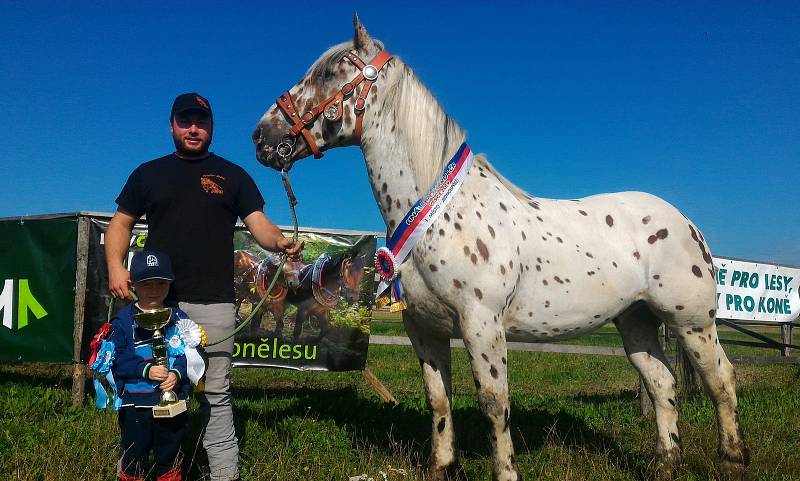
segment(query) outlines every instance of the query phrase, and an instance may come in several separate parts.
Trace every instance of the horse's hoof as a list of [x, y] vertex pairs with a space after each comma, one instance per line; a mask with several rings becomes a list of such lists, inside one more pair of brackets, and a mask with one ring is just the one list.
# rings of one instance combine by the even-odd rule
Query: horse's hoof
[[746, 465], [740, 462], [726, 460], [722, 460], [720, 467], [720, 479], [727, 481], [750, 481], [752, 479], [746, 470]]
[[653, 479], [657, 481], [670, 481], [675, 478], [675, 473], [681, 464], [680, 456], [671, 456], [665, 459], [661, 459], [656, 462], [653, 475]]
[[458, 462], [456, 462], [441, 468], [435, 468], [431, 467], [429, 472], [430, 474], [430, 479], [434, 481], [468, 481], [466, 474], [461, 466]]
[[654, 481], [670, 481], [674, 478], [675, 466], [673, 465], [660, 463], [656, 465], [655, 470], [653, 476]]

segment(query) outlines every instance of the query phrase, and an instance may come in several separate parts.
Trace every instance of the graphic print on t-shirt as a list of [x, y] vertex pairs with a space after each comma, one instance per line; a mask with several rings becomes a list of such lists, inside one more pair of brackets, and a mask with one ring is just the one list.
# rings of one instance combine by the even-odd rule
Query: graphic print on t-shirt
[[219, 175], [211, 174], [206, 174], [201, 176], [201, 185], [204, 191], [209, 194], [221, 195], [225, 193], [220, 183], [225, 180], [225, 177]]

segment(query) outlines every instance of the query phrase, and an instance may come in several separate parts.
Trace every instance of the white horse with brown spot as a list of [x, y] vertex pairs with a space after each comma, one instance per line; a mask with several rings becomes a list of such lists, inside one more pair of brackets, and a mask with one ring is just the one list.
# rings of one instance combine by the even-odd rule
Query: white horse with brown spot
[[[422, 366], [426, 394], [433, 414], [431, 472], [437, 480], [464, 476], [457, 459], [451, 409], [451, 360], [449, 340], [460, 335], [468, 351], [481, 409], [490, 421], [494, 479], [520, 480], [511, 439], [506, 334], [530, 340], [560, 339], [585, 334], [612, 320], [620, 331], [628, 357], [640, 375], [654, 406], [657, 428], [657, 474], [668, 478], [682, 457], [677, 422], [675, 378], [657, 338], [659, 324], [665, 322], [688, 353], [716, 408], [723, 476], [733, 479], [745, 478], [749, 456], [738, 423], [733, 369], [721, 347], [715, 326], [715, 286], [711, 257], [699, 230], [670, 204], [649, 194], [630, 192], [598, 195], [576, 200], [556, 200], [531, 197], [500, 175], [483, 156], [477, 156], [461, 189], [435, 223], [426, 232], [399, 271], [409, 305], [404, 322]], [[375, 198], [388, 228], [393, 230], [418, 198], [423, 195], [465, 139], [465, 133], [446, 113], [400, 58], [387, 58], [379, 41], [371, 39], [357, 18], [354, 40], [330, 48], [312, 66], [306, 76], [264, 114], [253, 135], [259, 161], [279, 170], [308, 155], [341, 146], [360, 145]], [[367, 92], [362, 85], [372, 82]]]

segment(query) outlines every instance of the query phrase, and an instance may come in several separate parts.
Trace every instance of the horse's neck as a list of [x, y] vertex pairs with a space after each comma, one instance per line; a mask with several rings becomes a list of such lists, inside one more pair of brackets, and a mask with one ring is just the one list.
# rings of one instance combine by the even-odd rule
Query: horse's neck
[[428, 191], [443, 166], [457, 150], [464, 139], [464, 132], [446, 114], [427, 89], [413, 77], [410, 69], [404, 68], [394, 80], [394, 95], [388, 95], [386, 90], [382, 91], [377, 104], [366, 109], [362, 139], [362, 148], [372, 189], [387, 227], [391, 230], [398, 225], [411, 206]]
[[423, 193], [425, 187], [420, 184], [412, 170], [408, 152], [396, 137], [392, 135], [363, 146], [364, 156], [366, 162], [369, 180], [376, 200], [385, 223], [391, 228], [400, 222], [409, 208]]

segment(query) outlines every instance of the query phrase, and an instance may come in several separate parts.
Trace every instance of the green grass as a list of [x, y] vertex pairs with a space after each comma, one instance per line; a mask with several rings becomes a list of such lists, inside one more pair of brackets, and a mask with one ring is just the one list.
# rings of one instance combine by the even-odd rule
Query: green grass
[[[378, 470], [387, 471], [390, 480], [422, 480], [429, 451], [430, 422], [416, 356], [409, 346], [370, 346], [368, 365], [401, 403], [397, 408], [383, 404], [360, 373], [299, 372], [263, 369], [235, 369], [232, 375], [237, 431], [241, 440], [243, 480], [343, 480], [364, 473], [378, 480]], [[551, 480], [649, 480], [654, 448], [654, 420], [640, 417], [636, 396], [637, 376], [623, 357], [514, 352], [509, 354], [513, 433], [519, 468], [525, 478]], [[69, 368], [35, 365], [0, 367], [0, 480], [113, 480], [118, 436], [115, 413], [71, 408]], [[752, 454], [751, 474], [755, 480], [800, 480], [800, 380], [797, 366], [737, 366], [741, 423]], [[490, 479], [491, 461], [483, 418], [479, 412], [465, 350], [453, 350], [454, 416], [462, 463], [471, 480]], [[705, 394], [682, 400], [680, 407], [686, 466], [676, 476], [680, 481], [716, 479], [716, 433], [713, 407]], [[185, 447], [189, 479], [202, 479], [205, 459], [197, 443], [197, 405], [189, 407], [194, 420]]]

